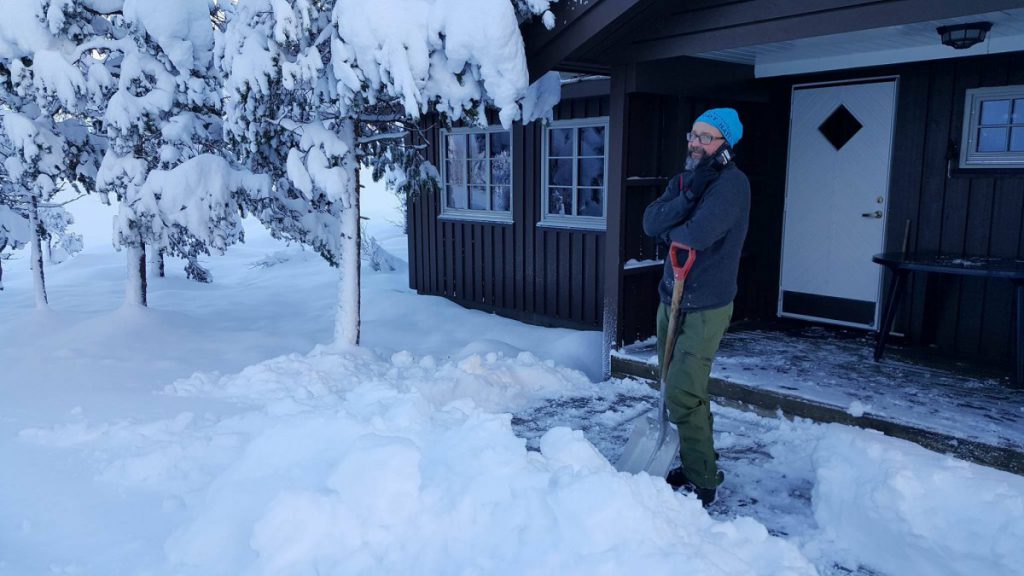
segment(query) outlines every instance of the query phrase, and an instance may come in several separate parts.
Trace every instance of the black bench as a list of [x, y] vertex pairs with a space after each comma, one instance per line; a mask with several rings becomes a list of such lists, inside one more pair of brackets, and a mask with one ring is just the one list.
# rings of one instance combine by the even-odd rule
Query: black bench
[[1016, 366], [1014, 384], [1018, 387], [1024, 386], [1024, 261], [1008, 259], [948, 256], [933, 254], [908, 254], [901, 252], [888, 252], [874, 255], [872, 260], [888, 269], [892, 273], [887, 295], [883, 304], [882, 323], [878, 332], [874, 354], [875, 361], [880, 361], [895, 317], [895, 313], [907, 285], [906, 278], [912, 272], [934, 273], [989, 278], [1003, 278], [1011, 281], [1015, 288], [1015, 335], [1016, 341], [1015, 356]]

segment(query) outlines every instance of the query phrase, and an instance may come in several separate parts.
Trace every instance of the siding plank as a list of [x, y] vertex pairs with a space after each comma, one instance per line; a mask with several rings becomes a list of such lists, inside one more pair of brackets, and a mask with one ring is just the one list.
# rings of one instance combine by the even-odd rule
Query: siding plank
[[[970, 181], [964, 178], [951, 178], [947, 184], [947, 191], [944, 198], [939, 251], [944, 254], [963, 255], [965, 251], [968, 202], [970, 187]], [[942, 348], [949, 350], [957, 350], [956, 339], [960, 319], [959, 308], [963, 279], [959, 277], [942, 277], [943, 286], [937, 337], [937, 341]], [[957, 61], [956, 65], [952, 96], [948, 122], [951, 136], [956, 137], [960, 134], [963, 110], [963, 95], [968, 87], [977, 85], [980, 80], [976, 62]]]
[[483, 301], [489, 305], [494, 306], [498, 300], [499, 286], [496, 285], [494, 273], [495, 265], [494, 238], [497, 233], [497, 226], [483, 226]]
[[558, 269], [556, 289], [558, 296], [557, 308], [559, 317], [565, 319], [577, 319], [572, 315], [571, 304], [571, 296], [575, 285], [571, 259], [571, 244], [575, 232], [561, 231], [558, 235]]
[[583, 250], [584, 238], [591, 234], [579, 232], [570, 236], [571, 244], [571, 254], [569, 258], [572, 268], [571, 274], [572, 278], [572, 284], [570, 316], [575, 321], [584, 322], [583, 285], [598, 279], [585, 277], [586, 269]]

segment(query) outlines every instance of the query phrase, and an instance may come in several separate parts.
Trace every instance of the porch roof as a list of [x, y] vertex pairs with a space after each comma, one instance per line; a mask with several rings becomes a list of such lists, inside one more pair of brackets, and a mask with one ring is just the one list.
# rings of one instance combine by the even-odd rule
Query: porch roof
[[[751, 65], [759, 77], [1009, 51], [1024, 50], [1024, 1], [1018, 0], [830, 0], [807, 2], [796, 0], [748, 0], [723, 4], [715, 0], [696, 0], [683, 3], [676, 0], [583, 0], [560, 2], [554, 6], [556, 27], [548, 31], [537, 21], [523, 28], [532, 78], [552, 69], [608, 73], [612, 66], [686, 56]], [[954, 50], [939, 43], [936, 26], [980, 20], [994, 23], [988, 40], [968, 50]]]

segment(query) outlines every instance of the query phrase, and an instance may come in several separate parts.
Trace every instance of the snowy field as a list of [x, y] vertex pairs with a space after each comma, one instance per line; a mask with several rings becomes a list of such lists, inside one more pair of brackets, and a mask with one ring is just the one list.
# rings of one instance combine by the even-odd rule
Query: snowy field
[[[206, 261], [215, 282], [204, 286], [185, 279], [180, 261], [168, 260], [168, 278], [152, 280], [149, 310], [123, 309], [125, 258], [110, 247], [111, 210], [88, 198], [72, 206], [87, 248], [75, 258], [47, 269], [52, 311], [35, 311], [25, 253], [6, 263], [0, 320], [0, 575], [485, 574], [957, 574], [1014, 575], [1024, 564], [1024, 479], [936, 454], [871, 432], [716, 409], [716, 439], [727, 479], [709, 512], [654, 477], [621, 475], [612, 468], [634, 418], [657, 401], [651, 389], [635, 381], [599, 381], [601, 334], [528, 326], [410, 292], [405, 269], [376, 273], [364, 265], [362, 347], [341, 348], [330, 345], [337, 276], [316, 254], [276, 242], [256, 226], [246, 227], [247, 242]], [[404, 262], [407, 248], [390, 195], [373, 186], [363, 197], [368, 233]]]

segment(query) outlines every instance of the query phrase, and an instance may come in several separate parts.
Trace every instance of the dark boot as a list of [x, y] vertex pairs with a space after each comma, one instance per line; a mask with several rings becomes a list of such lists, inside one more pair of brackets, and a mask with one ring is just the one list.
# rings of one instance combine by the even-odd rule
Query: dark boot
[[[694, 493], [700, 500], [705, 508], [714, 502], [716, 498], [717, 488], [704, 488], [698, 487], [689, 480], [681, 466], [669, 471], [666, 477], [666, 481], [676, 490], [681, 490], [685, 493]], [[721, 484], [724, 480], [724, 473], [718, 470], [718, 483]]]

